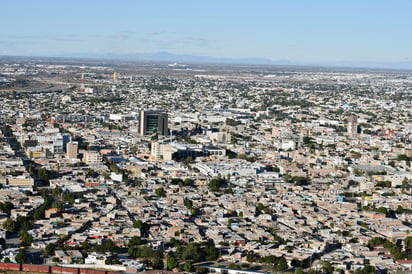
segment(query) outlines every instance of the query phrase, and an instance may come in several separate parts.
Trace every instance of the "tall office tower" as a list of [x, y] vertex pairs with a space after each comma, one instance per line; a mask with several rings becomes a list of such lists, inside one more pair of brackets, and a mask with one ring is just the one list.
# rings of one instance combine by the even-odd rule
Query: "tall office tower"
[[78, 155], [78, 142], [69, 142], [71, 143], [67, 143], [66, 148], [66, 154], [67, 158], [72, 159], [77, 159]]
[[353, 137], [357, 135], [357, 131], [358, 125], [357, 117], [354, 115], [352, 115], [348, 117], [347, 131], [349, 136]]
[[154, 111], [141, 111], [140, 114], [140, 129], [139, 131], [141, 135], [150, 135], [154, 133], [158, 133], [160, 135], [168, 135], [168, 114], [164, 112], [160, 111], [156, 111], [152, 110]]

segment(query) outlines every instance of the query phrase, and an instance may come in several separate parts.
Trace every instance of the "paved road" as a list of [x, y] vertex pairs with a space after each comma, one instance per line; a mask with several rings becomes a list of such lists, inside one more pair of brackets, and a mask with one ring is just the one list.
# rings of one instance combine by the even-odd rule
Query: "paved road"
[[7, 233], [6, 244], [7, 248], [17, 248], [21, 246], [21, 243], [17, 234], [18, 233]]
[[[34, 264], [41, 264], [43, 263], [43, 259], [42, 255], [41, 250], [32, 248], [30, 247], [26, 247], [25, 250], [27, 263]], [[10, 233], [7, 235], [6, 244], [6, 248], [17, 248], [22, 247], [21, 243], [17, 234], [18, 233]]]

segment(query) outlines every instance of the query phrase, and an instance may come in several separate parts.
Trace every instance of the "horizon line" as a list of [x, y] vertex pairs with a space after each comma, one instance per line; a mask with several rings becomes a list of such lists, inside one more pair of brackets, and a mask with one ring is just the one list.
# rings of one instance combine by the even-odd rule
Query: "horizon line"
[[[145, 63], [149, 62], [160, 63], [167, 63], [174, 62], [184, 64], [184, 63], [195, 64], [237, 65], [265, 66], [284, 67], [302, 67], [347, 69], [376, 70], [405, 71], [412, 71], [412, 61], [330, 61], [293, 61], [286, 59], [282, 59], [276, 60], [263, 57], [241, 57], [237, 58], [229, 57], [219, 57], [200, 55], [182, 54], [178, 54], [165, 51], [160, 51], [156, 52], [145, 52], [123, 53], [118, 54], [112, 53], [67, 53], [59, 55], [40, 55], [36, 54], [26, 55], [8, 55], [0, 54], [0, 58], [39, 58], [62, 59], [76, 60], [76, 59], [93, 61], [102, 60], [108, 61], [137, 62]], [[188, 57], [195, 60], [186, 60], [159, 59], [147, 57], [139, 60], [131, 55], [155, 55], [157, 54], [166, 54], [177, 57]], [[196, 60], [197, 59], [206, 58], [210, 60]], [[253, 60], [261, 60], [261, 62], [253, 62]], [[407, 67], [402, 67], [402, 65], [407, 65]], [[88, 56], [81, 56], [83, 55], [90, 55]]]

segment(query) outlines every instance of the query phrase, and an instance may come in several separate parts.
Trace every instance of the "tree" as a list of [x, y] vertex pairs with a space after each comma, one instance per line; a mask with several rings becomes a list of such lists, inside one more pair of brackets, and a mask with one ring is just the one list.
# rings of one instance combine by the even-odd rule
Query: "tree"
[[138, 247], [133, 246], [129, 246], [128, 251], [128, 255], [132, 258], [136, 258], [138, 257], [139, 249]]
[[85, 176], [86, 174], [86, 177], [96, 178], [100, 175], [95, 171], [96, 170], [90, 169], [86, 172]]
[[52, 243], [49, 243], [51, 244], [46, 245], [45, 249], [43, 250], [45, 251], [43, 251], [46, 256], [53, 255], [56, 248], [56, 245]]
[[276, 268], [278, 269], [276, 270], [283, 271], [284, 271], [288, 269], [288, 264], [285, 258], [281, 257], [278, 262]]
[[27, 231], [33, 228], [33, 222], [31, 218], [19, 215], [16, 219], [16, 224], [19, 224], [21, 230]]
[[11, 263], [11, 259], [10, 261], [9, 257], [5, 257], [4, 259], [4, 263]]
[[69, 192], [65, 192], [62, 197], [63, 201], [68, 203], [70, 204], [74, 204], [75, 200], [75, 196], [71, 193]]
[[141, 238], [137, 236], [133, 236], [129, 241], [129, 247], [131, 247], [135, 246], [140, 245], [142, 241], [141, 242]]
[[383, 245], [385, 241], [386, 240], [380, 237], [373, 237], [372, 239], [368, 241], [367, 246], [367, 247], [371, 249], [376, 246], [379, 245]]
[[241, 124], [241, 121], [240, 120], [230, 119], [232, 118], [227, 118], [226, 120], [226, 124], [230, 126], [236, 126]]
[[298, 259], [294, 258], [293, 260], [292, 258], [291, 265], [293, 267], [300, 267], [301, 265], [301, 263]]
[[191, 211], [191, 215], [194, 216], [198, 214], [199, 212], [200, 211], [196, 208], [193, 208], [189, 211]]
[[94, 247], [94, 250], [100, 252], [117, 252], [119, 248], [118, 247], [111, 239], [105, 239], [107, 240], [103, 241], [101, 245], [98, 245]]
[[258, 203], [256, 207], [256, 212], [257, 214], [261, 214], [263, 210], [265, 207], [262, 203]]
[[10, 202], [8, 201], [4, 203], [0, 203], [0, 209], [5, 213], [9, 215], [10, 215], [11, 211], [14, 207], [14, 205]]
[[206, 246], [204, 249], [206, 256], [206, 260], [208, 261], [212, 261], [216, 260], [219, 256], [218, 250], [213, 246]]
[[157, 269], [162, 270], [164, 268], [164, 264], [162, 258], [160, 257], [156, 257], [152, 258], [152, 265], [153, 269]]
[[194, 270], [194, 268], [191, 261], [186, 261], [184, 265], [184, 270], [187, 272], [193, 272]]
[[404, 241], [404, 245], [405, 247], [410, 249], [411, 247], [412, 249], [412, 236], [409, 236], [405, 238]]
[[14, 220], [9, 218], [3, 223], [3, 228], [8, 232], [14, 232], [16, 228], [16, 224]]
[[115, 265], [120, 264], [120, 260], [116, 257], [118, 256], [111, 256], [109, 257], [105, 260], [105, 264], [108, 265]]
[[409, 188], [409, 180], [405, 177], [402, 182], [401, 189], [402, 187], [402, 191], [404, 191]]
[[33, 216], [34, 220], [39, 220], [44, 218], [45, 216], [45, 207], [42, 206], [38, 208], [33, 212]]
[[175, 185], [183, 185], [184, 183], [182, 179], [178, 178], [172, 178], [170, 184]]
[[170, 270], [171, 270], [177, 267], [178, 266], [178, 262], [174, 257], [169, 255], [167, 258], [167, 269]]
[[404, 212], [404, 208], [400, 205], [399, 204], [396, 210], [397, 215], [398, 214], [402, 214]]
[[33, 196], [33, 193], [29, 190], [25, 190], [24, 193], [26, 196]]
[[372, 274], [376, 273], [376, 271], [375, 267], [374, 267], [370, 265], [365, 265], [364, 267], [356, 270], [355, 273], [356, 274]]
[[202, 258], [202, 254], [198, 244], [194, 243], [189, 243], [182, 253], [182, 259], [185, 260], [192, 260], [196, 262], [201, 260]]
[[317, 274], [318, 273], [315, 269], [311, 268], [310, 270], [309, 268], [308, 274]]
[[193, 208], [193, 204], [192, 200], [186, 199], [184, 199], [184, 204], [188, 209], [192, 209]]
[[144, 233], [149, 229], [149, 225], [146, 223], [140, 220], [136, 220], [133, 224], [134, 229], [135, 228], [139, 228], [140, 229], [142, 233]]
[[192, 180], [188, 178], [187, 178], [183, 181], [183, 185], [186, 186], [191, 186], [193, 184], [193, 180]]
[[383, 187], [390, 188], [392, 186], [392, 182], [391, 181], [387, 181], [388, 180], [384, 181], [378, 181], [376, 184], [377, 187]]
[[143, 222], [141, 220], [137, 220], [133, 223], [133, 227], [136, 228], [142, 229], [143, 227]]
[[183, 162], [186, 166], [190, 166], [189, 165], [193, 160], [194, 159], [190, 156], [188, 156]]
[[166, 192], [162, 186], [161, 188], [157, 188], [155, 191], [155, 194], [159, 197], [166, 197]]
[[50, 179], [53, 175], [54, 172], [48, 170], [44, 168], [41, 168], [37, 170], [37, 175], [39, 178], [41, 180], [47, 183], [48, 183]]
[[220, 188], [227, 184], [226, 180], [222, 178], [218, 177], [218, 178], [211, 179], [208, 184], [211, 190], [211, 191], [216, 192], [220, 191]]
[[254, 255], [253, 251], [249, 251], [247, 254], [246, 258], [248, 262], [254, 262], [256, 258], [255, 257], [255, 253]]
[[80, 246], [80, 250], [88, 251], [91, 250], [92, 247], [91, 243], [86, 240], [87, 241], [82, 242]]
[[20, 240], [21, 240], [23, 244], [28, 245], [32, 244], [33, 238], [28, 232], [23, 230], [22, 232], [21, 230], [20, 236]]
[[253, 157], [249, 157], [245, 154], [238, 154], [237, 157], [239, 159], [245, 160], [250, 162], [254, 162], [256, 161], [256, 157], [252, 156]]
[[302, 268], [301, 267], [297, 267], [299, 268], [296, 268], [294, 273], [297, 274], [304, 274], [304, 272]]
[[377, 210], [377, 212], [387, 215], [388, 213], [388, 212], [387, 208], [383, 207], [379, 207]]
[[20, 248], [18, 253], [15, 257], [16, 262], [20, 264], [24, 264], [26, 261], [25, 249], [24, 248]]
[[321, 265], [321, 269], [325, 272], [328, 273], [333, 273], [334, 269], [330, 262], [328, 261], [323, 261]]
[[273, 264], [273, 265], [277, 264], [278, 260], [278, 258], [276, 256], [272, 255], [267, 255], [269, 256], [261, 257], [259, 259], [259, 263], [264, 264]]

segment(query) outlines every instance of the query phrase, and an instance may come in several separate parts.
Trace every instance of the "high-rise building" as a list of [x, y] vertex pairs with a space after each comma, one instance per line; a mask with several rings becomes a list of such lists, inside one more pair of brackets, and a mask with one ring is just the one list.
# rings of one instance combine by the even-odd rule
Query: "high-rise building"
[[78, 155], [78, 142], [69, 142], [71, 143], [67, 143], [66, 148], [66, 154], [67, 158], [72, 159], [77, 159]]
[[140, 114], [140, 129], [139, 131], [141, 135], [150, 135], [156, 133], [160, 135], [168, 135], [168, 114], [164, 112], [160, 111], [156, 111], [152, 110], [154, 111], [141, 111]]
[[358, 123], [357, 117], [354, 115], [352, 115], [348, 117], [347, 131], [349, 136], [353, 137], [357, 135]]

